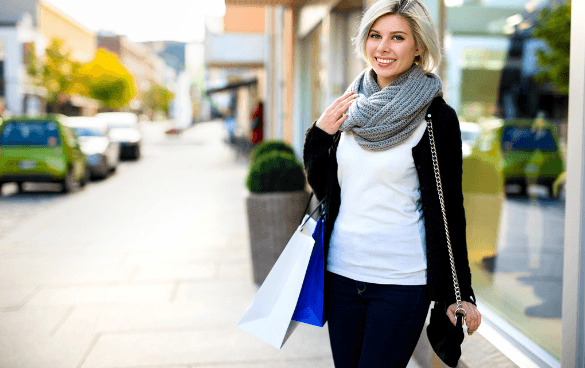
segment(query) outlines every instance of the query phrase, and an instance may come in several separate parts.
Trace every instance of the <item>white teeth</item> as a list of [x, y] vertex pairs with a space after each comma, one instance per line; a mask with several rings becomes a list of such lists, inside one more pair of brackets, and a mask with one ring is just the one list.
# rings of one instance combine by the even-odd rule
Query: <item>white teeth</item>
[[382, 63], [390, 63], [396, 60], [390, 59], [384, 59], [376, 58], [377, 60], [378, 61]]

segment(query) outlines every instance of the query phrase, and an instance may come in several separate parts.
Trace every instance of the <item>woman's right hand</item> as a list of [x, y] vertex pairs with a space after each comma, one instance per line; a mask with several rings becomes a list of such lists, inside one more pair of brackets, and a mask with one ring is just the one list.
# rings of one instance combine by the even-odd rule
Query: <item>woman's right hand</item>
[[348, 92], [334, 101], [332, 105], [327, 108], [316, 122], [316, 126], [331, 135], [335, 134], [343, 123], [348, 117], [348, 116], [344, 114], [358, 95], [353, 92]]

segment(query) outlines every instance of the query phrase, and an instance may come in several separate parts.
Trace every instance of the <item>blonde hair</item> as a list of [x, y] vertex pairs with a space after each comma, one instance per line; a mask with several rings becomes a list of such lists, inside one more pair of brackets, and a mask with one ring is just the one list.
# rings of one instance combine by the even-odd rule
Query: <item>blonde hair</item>
[[366, 42], [371, 28], [374, 22], [382, 16], [390, 14], [399, 16], [403, 18], [408, 22], [413, 34], [414, 39], [417, 46], [422, 49], [420, 55], [415, 58], [415, 62], [426, 72], [430, 72], [439, 66], [441, 59], [440, 40], [435, 25], [427, 7], [423, 4], [421, 0], [379, 0], [367, 9], [364, 14], [360, 23], [357, 34], [353, 41], [356, 47], [356, 53], [364, 60], [368, 62], [366, 55], [365, 48]]

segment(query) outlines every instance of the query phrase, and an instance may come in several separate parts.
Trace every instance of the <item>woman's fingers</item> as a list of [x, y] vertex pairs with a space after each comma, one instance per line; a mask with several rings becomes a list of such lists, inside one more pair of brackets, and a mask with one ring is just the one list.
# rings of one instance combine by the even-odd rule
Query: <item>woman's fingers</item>
[[[481, 323], [481, 315], [477, 308], [474, 304], [467, 302], [462, 302], [463, 309], [466, 311], [465, 323], [466, 323], [468, 330], [468, 334], [473, 334], [479, 327]], [[455, 326], [456, 320], [455, 312], [457, 308], [457, 304], [451, 304], [447, 310], [447, 315], [451, 321]]]
[[341, 114], [343, 115], [337, 119], [331, 126], [331, 129], [332, 133], [330, 134], [334, 134], [338, 130], [348, 117], [349, 116], [345, 115]]
[[352, 100], [350, 99], [355, 98], [355, 92], [351, 91], [350, 91], [339, 97], [336, 101], [336, 102], [338, 105], [344, 102], [345, 101]]
[[474, 304], [467, 302], [463, 302], [463, 308], [467, 311], [466, 324], [468, 328], [468, 334], [472, 334], [478, 329], [481, 322], [481, 315]]
[[318, 120], [316, 126], [330, 134], [335, 134], [339, 128], [347, 118], [347, 115], [344, 114], [355, 99], [355, 92], [348, 92], [334, 101], [334, 103], [326, 109]]
[[337, 122], [338, 127], [342, 125], [342, 124], [348, 117], [346, 113], [353, 102], [354, 102], [357, 95], [353, 94], [351, 94], [351, 95], [342, 101], [338, 106], [334, 113], [334, 117], [338, 117]]
[[447, 315], [449, 318], [452, 324], [455, 325], [456, 323], [456, 318], [454, 314], [454, 312], [450, 306], [447, 310]]
[[342, 114], [346, 112], [357, 97], [358, 95], [352, 92], [351, 94], [343, 99], [339, 105], [338, 103], [337, 111], [341, 113]]
[[354, 94], [354, 92], [348, 92], [338, 98], [330, 105], [326, 111], [334, 112], [335, 111], [348, 100], [352, 100], [351, 99]]

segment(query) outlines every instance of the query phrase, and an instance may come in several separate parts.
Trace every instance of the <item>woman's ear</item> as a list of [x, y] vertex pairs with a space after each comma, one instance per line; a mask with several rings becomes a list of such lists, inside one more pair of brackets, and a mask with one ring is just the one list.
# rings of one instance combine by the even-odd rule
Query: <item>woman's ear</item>
[[426, 48], [422, 45], [418, 46], [416, 46], [415, 52], [415, 56], [419, 56], [419, 57], [425, 52]]

